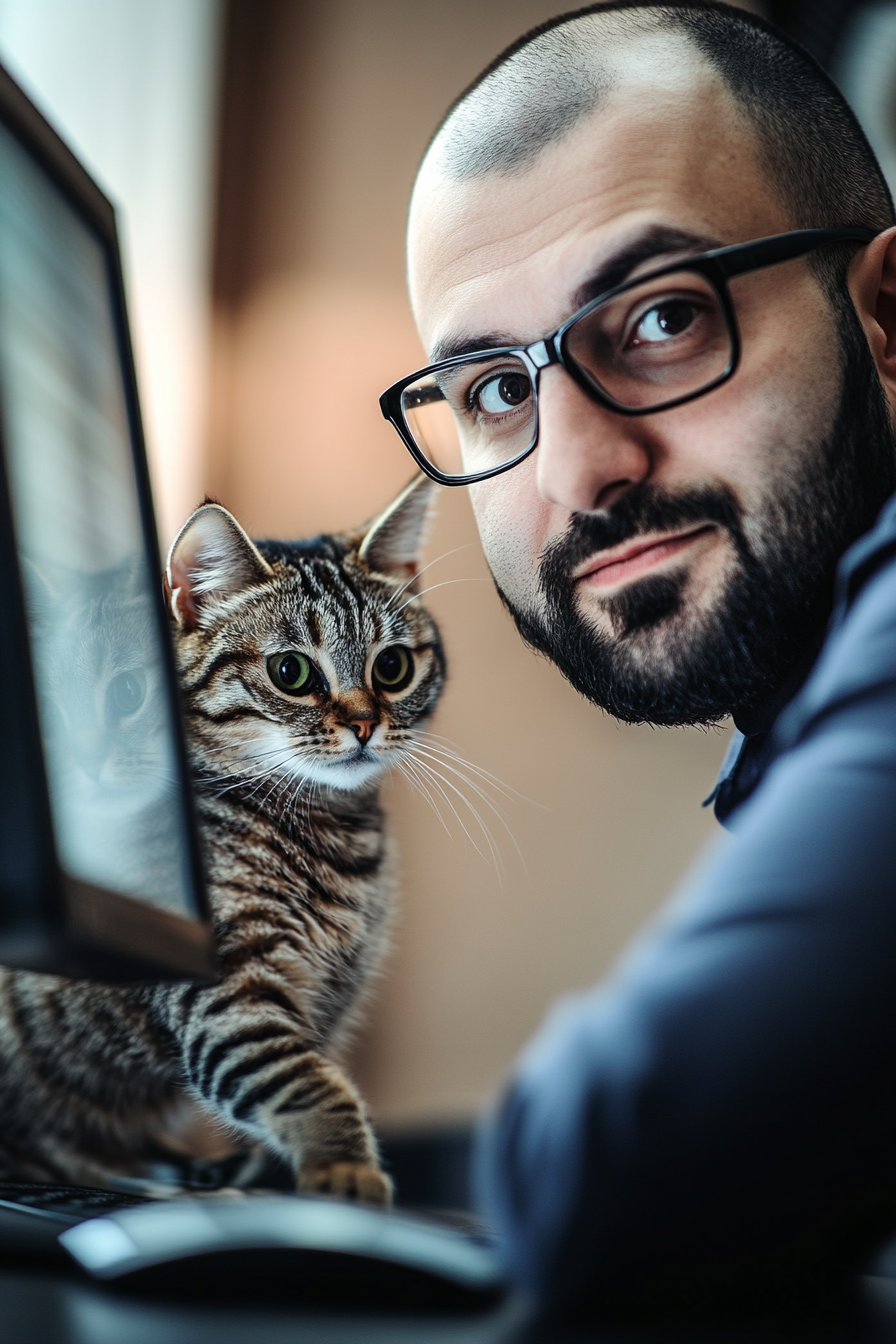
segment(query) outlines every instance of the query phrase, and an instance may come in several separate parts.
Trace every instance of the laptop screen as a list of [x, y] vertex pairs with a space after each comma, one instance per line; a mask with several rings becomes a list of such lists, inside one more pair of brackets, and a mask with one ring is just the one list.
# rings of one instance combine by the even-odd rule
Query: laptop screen
[[160, 581], [146, 541], [141, 515], [107, 247], [37, 160], [0, 123], [0, 417], [56, 848], [61, 869], [76, 880], [190, 917], [197, 913], [185, 816], [184, 789], [156, 590]]

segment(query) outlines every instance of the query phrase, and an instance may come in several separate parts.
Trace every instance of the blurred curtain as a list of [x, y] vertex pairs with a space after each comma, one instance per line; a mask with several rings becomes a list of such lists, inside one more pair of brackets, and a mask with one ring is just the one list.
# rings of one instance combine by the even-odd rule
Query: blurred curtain
[[854, 0], [773, 0], [768, 7], [768, 16], [804, 46], [825, 68], [830, 69], [842, 37], [843, 31], [853, 13], [861, 6]]
[[847, 19], [832, 57], [831, 71], [856, 113], [877, 155], [892, 191], [896, 190], [896, 3], [882, 3], [858, 7]]
[[876, 153], [892, 190], [896, 189], [896, 3], [880, 0], [876, 3], [862, 3], [855, 0], [778, 0], [770, 6], [770, 17], [807, 48], [810, 52], [831, 74], [852, 106]]

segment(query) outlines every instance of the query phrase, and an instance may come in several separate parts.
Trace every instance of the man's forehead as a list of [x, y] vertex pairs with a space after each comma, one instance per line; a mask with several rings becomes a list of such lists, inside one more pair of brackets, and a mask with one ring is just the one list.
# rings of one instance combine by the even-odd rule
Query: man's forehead
[[436, 156], [423, 167], [414, 198], [409, 235], [411, 299], [426, 347], [467, 331], [503, 331], [524, 337], [512, 324], [524, 320], [519, 290], [524, 286], [538, 331], [568, 315], [570, 298], [603, 259], [624, 246], [626, 238], [660, 225], [722, 242], [737, 241], [790, 227], [784, 208], [777, 203], [761, 169], [756, 136], [719, 78], [697, 56], [688, 62], [687, 78], [657, 80], [643, 62], [620, 80], [607, 104], [583, 120], [564, 140], [542, 152], [527, 171], [512, 175], [489, 174], [457, 182], [440, 173]]

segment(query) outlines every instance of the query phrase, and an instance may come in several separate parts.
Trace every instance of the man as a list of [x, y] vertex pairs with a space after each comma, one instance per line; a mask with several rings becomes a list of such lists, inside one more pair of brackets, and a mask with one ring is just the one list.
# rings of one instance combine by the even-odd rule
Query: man
[[851, 1270], [896, 1226], [896, 503], [896, 250], [893, 205], [872, 153], [841, 96], [809, 58], [757, 19], [721, 5], [605, 5], [553, 21], [506, 52], [448, 113], [422, 164], [410, 212], [410, 288], [416, 320], [434, 365], [384, 393], [383, 403], [420, 463], [440, 481], [467, 483], [494, 579], [525, 640], [549, 655], [582, 693], [622, 719], [663, 724], [708, 723], [732, 713], [740, 732], [714, 800], [735, 837], [700, 864], [672, 906], [599, 989], [561, 1004], [525, 1053], [480, 1149], [479, 1184], [512, 1273], [548, 1306], [787, 1286]]

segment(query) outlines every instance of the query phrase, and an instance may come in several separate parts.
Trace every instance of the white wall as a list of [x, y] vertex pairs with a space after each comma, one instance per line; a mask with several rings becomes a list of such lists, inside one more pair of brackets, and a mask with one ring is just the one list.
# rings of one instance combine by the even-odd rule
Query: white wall
[[209, 224], [219, 25], [219, 0], [0, 0], [0, 58], [119, 206], [126, 279], [160, 532], [163, 546], [202, 493], [202, 459], [206, 402]]

